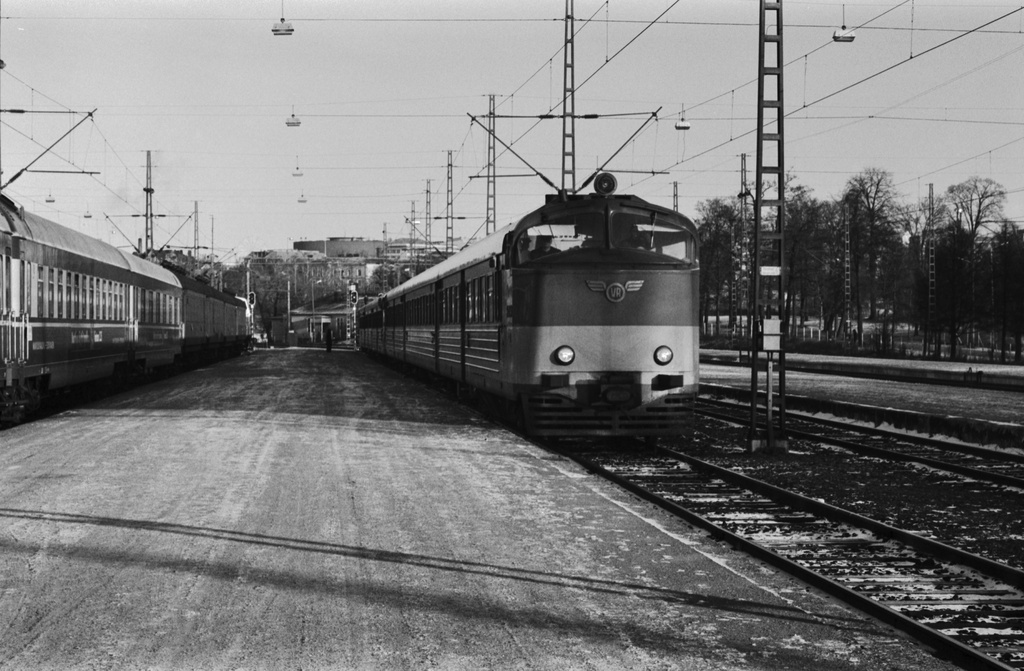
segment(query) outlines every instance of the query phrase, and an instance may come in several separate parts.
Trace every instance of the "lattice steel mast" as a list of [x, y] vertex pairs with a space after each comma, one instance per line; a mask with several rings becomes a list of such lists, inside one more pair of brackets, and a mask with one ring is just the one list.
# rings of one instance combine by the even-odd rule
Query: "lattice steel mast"
[[487, 179], [485, 236], [496, 231], [496, 150], [495, 139], [496, 135], [495, 128], [495, 94], [489, 94], [488, 137]]
[[573, 0], [566, 0], [564, 59], [564, 80], [562, 107], [562, 168], [561, 191], [562, 195], [575, 192], [575, 120], [574, 97], [575, 84], [574, 61], [574, 33]]
[[[757, 164], [755, 181], [751, 313], [753, 323], [751, 353], [751, 423], [749, 433], [749, 449], [754, 450], [786, 451], [787, 446], [785, 435], [785, 356], [783, 342], [785, 335], [784, 195], [785, 187], [783, 83], [783, 22], [782, 1], [761, 0], [760, 9], [757, 144]], [[765, 361], [765, 420], [763, 426], [758, 425], [758, 399], [760, 384], [762, 353]], [[773, 416], [774, 388], [773, 371], [778, 373], [778, 414]], [[775, 187], [765, 181], [766, 177], [775, 177]]]

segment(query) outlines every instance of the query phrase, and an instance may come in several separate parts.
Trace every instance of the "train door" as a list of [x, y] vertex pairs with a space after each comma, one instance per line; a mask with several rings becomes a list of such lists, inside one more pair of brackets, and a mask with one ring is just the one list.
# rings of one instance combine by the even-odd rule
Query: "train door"
[[129, 283], [125, 283], [123, 289], [124, 293], [123, 324], [125, 332], [125, 342], [129, 360], [133, 360], [138, 336], [138, 323], [136, 317], [136, 291], [138, 290]]
[[1, 313], [0, 329], [3, 333], [3, 359], [6, 366], [5, 381], [7, 385], [13, 384], [16, 365], [26, 363], [29, 345], [29, 323], [25, 293], [24, 271], [26, 263], [12, 255], [10, 248], [5, 248], [2, 260], [3, 266], [3, 284], [4, 308]]
[[468, 291], [465, 270], [459, 273], [459, 282], [456, 288], [459, 331], [459, 343], [460, 371], [459, 378], [461, 382], [465, 382], [467, 378], [467, 341]]
[[9, 344], [8, 323], [9, 285], [9, 262], [10, 248], [0, 249], [0, 365], [3, 365], [6, 377]]
[[10, 256], [12, 249], [8, 246], [0, 251], [0, 362], [3, 366], [5, 384], [10, 385], [12, 381], [10, 378], [12, 371], [8, 363], [11, 357], [12, 339], [12, 329], [9, 310], [10, 303], [11, 283], [10, 277], [11, 269]]
[[409, 330], [408, 307], [408, 295], [402, 295], [397, 305], [399, 322], [400, 334], [401, 359], [404, 363], [408, 361], [408, 344]]
[[139, 321], [138, 317], [139, 303], [139, 294], [140, 288], [133, 286], [128, 289], [128, 308], [126, 316], [126, 341], [129, 361], [134, 361], [139, 334]]
[[442, 313], [441, 309], [443, 289], [443, 284], [440, 279], [434, 284], [433, 292], [430, 297], [430, 305], [433, 328], [433, 333], [432, 331], [434, 372], [439, 374], [440, 370], [440, 328]]
[[496, 262], [494, 271], [491, 276], [490, 287], [490, 293], [487, 298], [490, 306], [492, 320], [497, 323], [497, 346], [498, 350], [497, 355], [499, 362], [502, 360], [502, 347], [506, 328], [504, 314], [504, 308], [503, 273], [500, 266]]

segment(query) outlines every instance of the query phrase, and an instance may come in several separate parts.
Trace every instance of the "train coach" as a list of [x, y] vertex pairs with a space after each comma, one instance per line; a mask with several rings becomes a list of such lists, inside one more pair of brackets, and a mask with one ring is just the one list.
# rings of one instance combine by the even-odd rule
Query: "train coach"
[[248, 304], [243, 300], [28, 212], [0, 194], [0, 413], [0, 422], [16, 422], [32, 411], [47, 394], [109, 380], [118, 382], [159, 369], [166, 369], [195, 361], [239, 354], [250, 344]]
[[[590, 195], [550, 196], [545, 205], [358, 309], [357, 344], [362, 351], [438, 375], [489, 400], [528, 434], [543, 437], [574, 436], [677, 436], [690, 425], [699, 382], [698, 259], [696, 228], [686, 216], [632, 196], [614, 194], [614, 186]], [[614, 179], [597, 179], [599, 185], [614, 185]]]

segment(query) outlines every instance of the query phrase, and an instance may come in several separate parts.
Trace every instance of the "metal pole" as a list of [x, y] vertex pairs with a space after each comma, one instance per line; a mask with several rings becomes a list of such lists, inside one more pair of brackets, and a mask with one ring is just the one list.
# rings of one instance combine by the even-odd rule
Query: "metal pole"
[[[754, 195], [754, 209], [751, 312], [752, 316], [750, 410], [749, 448], [783, 452], [788, 448], [785, 436], [785, 361], [784, 342], [787, 332], [784, 247], [785, 189], [783, 75], [783, 31], [782, 0], [760, 0], [757, 132], [757, 160]], [[757, 403], [759, 376], [759, 359], [762, 351], [766, 356], [767, 380], [767, 399], [771, 402], [773, 362], [774, 353], [778, 353], [779, 400], [778, 405], [779, 436], [775, 436], [770, 405], [767, 417], [767, 436], [762, 436], [757, 425]], [[766, 177], [775, 179], [774, 187]]]
[[[428, 247], [432, 247], [433, 243], [432, 239], [431, 220], [431, 180], [426, 180], [425, 203], [425, 237]], [[428, 249], [428, 254], [430, 253]]]
[[488, 150], [487, 181], [485, 235], [496, 232], [496, 157], [495, 134], [495, 94], [490, 94], [489, 99]]
[[566, 0], [564, 57], [562, 115], [563, 140], [562, 145], [562, 171], [561, 190], [562, 194], [575, 192], [575, 121], [574, 98], [575, 85], [574, 64], [574, 33], [573, 0]]
[[152, 197], [154, 190], [152, 186], [151, 150], [146, 150], [146, 187], [143, 189], [146, 195], [145, 206], [145, 246], [144, 253], [148, 254], [154, 249], [153, 232], [153, 220]]
[[194, 212], [193, 216], [194, 222], [193, 243], [192, 267], [189, 269], [194, 273], [199, 264], [198, 255], [199, 218], [198, 201], [194, 201]]
[[454, 250], [453, 213], [453, 150], [447, 152], [448, 159], [447, 168], [447, 201], [446, 224], [446, 254], [450, 256]]

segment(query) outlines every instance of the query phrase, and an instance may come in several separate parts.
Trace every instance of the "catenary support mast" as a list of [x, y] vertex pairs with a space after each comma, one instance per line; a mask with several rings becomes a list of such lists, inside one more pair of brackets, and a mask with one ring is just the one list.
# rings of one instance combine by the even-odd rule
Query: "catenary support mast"
[[574, 100], [575, 84], [574, 61], [574, 35], [573, 0], [566, 0], [564, 59], [564, 80], [562, 107], [562, 125], [563, 133], [561, 194], [575, 193], [575, 117]]
[[145, 202], [145, 242], [144, 249], [140, 251], [144, 254], [150, 253], [154, 248], [153, 209], [152, 197], [154, 192], [152, 185], [152, 177], [151, 150], [146, 150], [146, 187], [143, 189], [146, 195]]
[[496, 135], [495, 122], [495, 94], [490, 94], [489, 99], [488, 132], [487, 182], [485, 236], [496, 231], [496, 150], [495, 139]]
[[[783, 452], [787, 449], [785, 430], [785, 356], [783, 343], [785, 336], [784, 196], [785, 186], [783, 78], [783, 19], [782, 0], [761, 0], [760, 7], [757, 145], [757, 160], [755, 181], [751, 311], [752, 331], [751, 356], [751, 422], [749, 430], [749, 449]], [[765, 399], [763, 424], [759, 422], [759, 395]], [[777, 388], [773, 378], [777, 375]]]
[[451, 256], [454, 250], [453, 199], [453, 151], [449, 150], [447, 153], [448, 160], [447, 165], [447, 199], [446, 222], [446, 231], [445, 252], [447, 256]]

